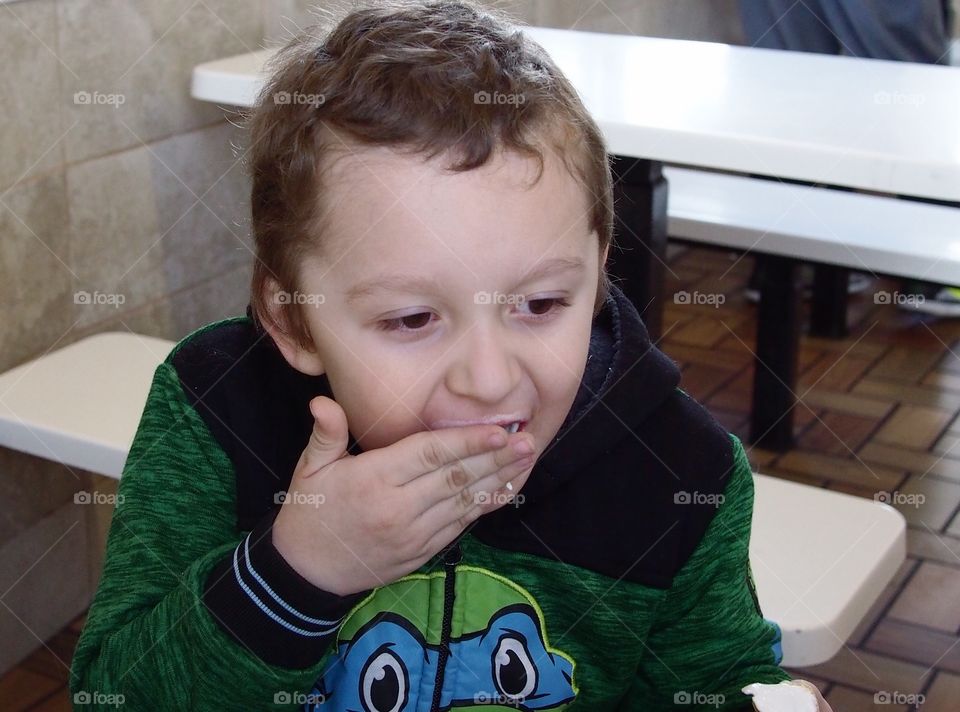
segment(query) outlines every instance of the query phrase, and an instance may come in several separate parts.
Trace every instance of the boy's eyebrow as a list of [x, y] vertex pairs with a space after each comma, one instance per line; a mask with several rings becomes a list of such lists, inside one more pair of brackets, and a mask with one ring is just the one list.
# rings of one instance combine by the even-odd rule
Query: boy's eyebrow
[[[436, 282], [433, 278], [421, 276], [411, 276], [400, 274], [382, 274], [364, 281], [346, 291], [346, 300], [348, 304], [367, 297], [379, 292], [390, 292], [427, 293], [436, 290], [437, 286]], [[563, 257], [556, 257], [539, 262], [535, 267], [522, 277], [522, 283], [566, 271], [583, 271], [586, 266], [582, 260]]]

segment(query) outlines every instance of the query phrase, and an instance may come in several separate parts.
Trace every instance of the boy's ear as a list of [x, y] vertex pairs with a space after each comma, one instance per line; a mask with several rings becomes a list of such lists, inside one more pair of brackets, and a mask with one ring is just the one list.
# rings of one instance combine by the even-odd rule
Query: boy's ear
[[291, 335], [285, 310], [299, 308], [298, 304], [285, 303], [277, 297], [282, 293], [278, 283], [268, 277], [264, 302], [272, 318], [267, 320], [261, 320], [263, 327], [268, 333], [289, 365], [298, 371], [306, 375], [317, 376], [326, 372], [319, 354], [312, 343], [308, 349], [302, 345]]

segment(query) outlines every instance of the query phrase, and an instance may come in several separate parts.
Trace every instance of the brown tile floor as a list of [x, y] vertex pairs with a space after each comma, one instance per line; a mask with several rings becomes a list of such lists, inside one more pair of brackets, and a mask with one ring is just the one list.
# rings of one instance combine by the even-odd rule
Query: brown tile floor
[[69, 669], [74, 649], [85, 619], [85, 615], [79, 617], [42, 646], [16, 668], [6, 674], [0, 681], [0, 708], [12, 711], [29, 710], [37, 712], [55, 712], [72, 710], [71, 698], [67, 686]]
[[[874, 304], [876, 290], [895, 291], [899, 286], [892, 280], [877, 280], [869, 291], [852, 298], [850, 308], [851, 335], [836, 341], [803, 337], [796, 420], [797, 448], [785, 455], [748, 447], [754, 468], [766, 473], [871, 498], [880, 491], [925, 497], [900, 497], [898, 506], [908, 520], [908, 559], [840, 653], [827, 663], [792, 673], [818, 683], [837, 712], [891, 712], [910, 709], [904, 696], [924, 694], [923, 712], [957, 712], [960, 708], [960, 412], [960, 320], [941, 320], [905, 313], [892, 306]], [[683, 387], [712, 410], [717, 419], [747, 442], [756, 309], [740, 295], [754, 261], [719, 251], [689, 249], [671, 258], [666, 288], [663, 349], [683, 366]], [[0, 698], [10, 710], [68, 710], [67, 672], [83, 618], [65, 629], [0, 681]], [[674, 304], [673, 293], [682, 290], [726, 296], [721, 306]], [[878, 704], [877, 692], [893, 698], [894, 704]]]

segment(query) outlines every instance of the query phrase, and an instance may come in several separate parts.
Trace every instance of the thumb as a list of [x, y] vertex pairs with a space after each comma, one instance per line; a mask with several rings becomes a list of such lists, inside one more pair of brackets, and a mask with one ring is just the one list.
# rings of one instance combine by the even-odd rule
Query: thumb
[[308, 443], [301, 456], [297, 470], [303, 472], [303, 477], [309, 477], [324, 467], [346, 455], [348, 440], [348, 426], [345, 414], [340, 405], [330, 398], [323, 396], [317, 396], [310, 401], [309, 408], [314, 420], [313, 427]]

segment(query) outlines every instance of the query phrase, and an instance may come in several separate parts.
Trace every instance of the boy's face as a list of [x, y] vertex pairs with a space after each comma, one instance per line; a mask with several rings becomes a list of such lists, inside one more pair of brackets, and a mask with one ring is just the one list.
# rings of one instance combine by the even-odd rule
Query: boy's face
[[[270, 331], [290, 365], [311, 376], [326, 373], [336, 402], [344, 409], [351, 433], [365, 451], [385, 447], [413, 433], [455, 425], [446, 421], [476, 422], [490, 416], [528, 420], [523, 429], [533, 435], [538, 456], [559, 430], [575, 398], [585, 366], [601, 260], [597, 236], [589, 229], [587, 196], [552, 153], [546, 153], [543, 177], [530, 189], [537, 163], [511, 153], [501, 154], [481, 169], [445, 174], [437, 162], [425, 163], [418, 157], [403, 157], [384, 149], [364, 149], [336, 160], [327, 178], [328, 254], [305, 261], [300, 275], [301, 307], [316, 350], [298, 348], [281, 334]], [[561, 259], [576, 266], [535, 275], [538, 270]], [[401, 278], [420, 281], [401, 290]]]

